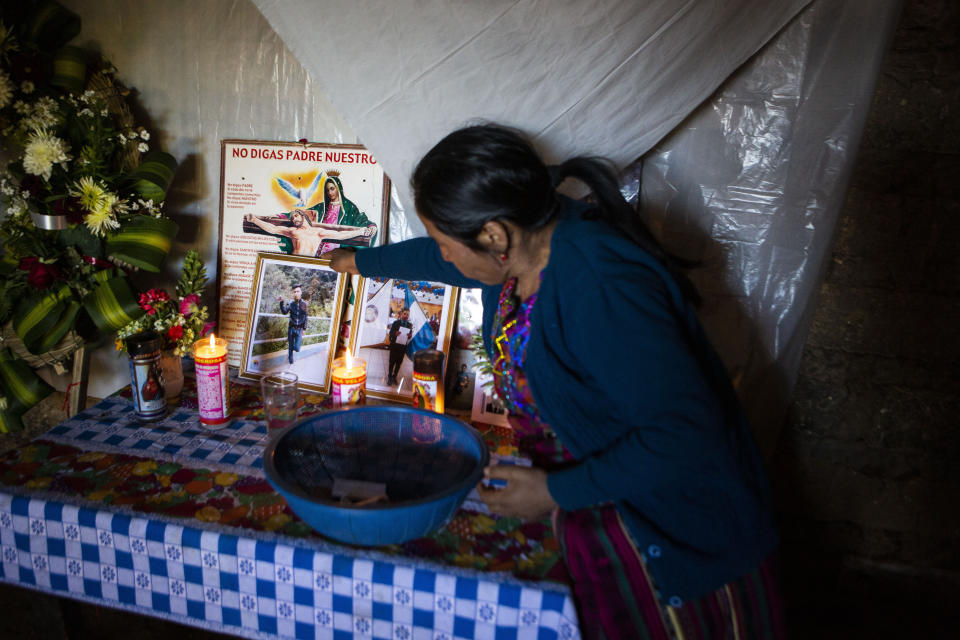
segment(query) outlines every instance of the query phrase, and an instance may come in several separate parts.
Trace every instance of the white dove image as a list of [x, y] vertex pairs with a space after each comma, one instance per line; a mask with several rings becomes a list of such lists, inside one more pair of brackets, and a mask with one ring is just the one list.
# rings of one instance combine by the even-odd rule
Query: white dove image
[[[292, 196], [297, 199], [296, 207], [301, 208], [306, 207], [307, 203], [317, 188], [324, 174], [321, 171], [315, 178], [308, 188], [298, 187], [281, 178], [276, 178], [279, 186]], [[298, 176], [298, 181], [301, 179]]]

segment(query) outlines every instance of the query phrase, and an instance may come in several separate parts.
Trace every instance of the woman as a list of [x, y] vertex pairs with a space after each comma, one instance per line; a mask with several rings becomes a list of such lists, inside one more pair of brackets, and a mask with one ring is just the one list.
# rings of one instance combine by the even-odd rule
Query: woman
[[[463, 128], [444, 138], [420, 161], [412, 180], [417, 212], [430, 236], [357, 253], [333, 252], [333, 269], [354, 273], [434, 280], [465, 287], [482, 287], [484, 342], [495, 371], [495, 384], [534, 468], [489, 466], [484, 475], [508, 481], [506, 490], [481, 489], [482, 496], [495, 513], [532, 518], [552, 512], [586, 637], [627, 638], [780, 637], [782, 626], [769, 560], [776, 544], [768, 486], [757, 450], [723, 367], [704, 336], [691, 303], [696, 294], [621, 195], [614, 177], [599, 161], [577, 157], [549, 170], [528, 143], [514, 132], [494, 125]], [[594, 206], [560, 196], [554, 188], [566, 177], [577, 177], [593, 189]]]

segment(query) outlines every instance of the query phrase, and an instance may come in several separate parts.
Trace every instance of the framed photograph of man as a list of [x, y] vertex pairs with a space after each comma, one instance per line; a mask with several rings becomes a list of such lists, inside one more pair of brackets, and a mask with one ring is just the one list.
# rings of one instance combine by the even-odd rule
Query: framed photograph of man
[[410, 400], [413, 386], [413, 355], [418, 350], [432, 347], [449, 354], [458, 289], [449, 285], [425, 281], [407, 281], [390, 278], [360, 278], [355, 297], [350, 344], [350, 352], [367, 362], [367, 394], [371, 397], [403, 401]]
[[482, 353], [482, 313], [481, 290], [477, 288], [461, 288], [458, 297], [455, 328], [447, 358], [447, 370], [445, 380], [445, 413], [470, 417], [472, 409], [473, 396], [480, 360], [486, 361], [485, 357], [478, 359], [478, 353]]
[[223, 140], [221, 149], [220, 247], [218, 269], [219, 317], [218, 332], [229, 341], [231, 364], [239, 365], [240, 342], [246, 330], [245, 325], [256, 257], [261, 252], [317, 258], [341, 245], [364, 247], [380, 245], [387, 236], [390, 183], [373, 154], [360, 145], [256, 141], [252, 140]]
[[347, 276], [331, 270], [328, 259], [259, 253], [257, 257], [241, 357], [240, 376], [255, 379], [276, 371], [289, 371], [298, 375], [300, 387], [324, 393], [330, 389], [330, 370], [334, 358], [341, 313], [347, 286]]

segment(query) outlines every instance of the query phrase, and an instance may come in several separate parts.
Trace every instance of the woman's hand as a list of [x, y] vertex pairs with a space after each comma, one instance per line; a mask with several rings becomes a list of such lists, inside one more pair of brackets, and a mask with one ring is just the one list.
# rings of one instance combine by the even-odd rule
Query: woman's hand
[[337, 272], [347, 273], [353, 275], [360, 275], [356, 266], [355, 259], [355, 251], [338, 248], [323, 255], [331, 260], [330, 268]]
[[485, 488], [482, 484], [478, 485], [478, 492], [492, 512], [502, 515], [531, 519], [537, 518], [549, 513], [558, 506], [549, 493], [546, 472], [541, 469], [505, 465], [501, 466], [489, 466], [484, 469], [484, 477], [492, 479], [501, 479], [506, 481], [507, 487], [500, 489]]

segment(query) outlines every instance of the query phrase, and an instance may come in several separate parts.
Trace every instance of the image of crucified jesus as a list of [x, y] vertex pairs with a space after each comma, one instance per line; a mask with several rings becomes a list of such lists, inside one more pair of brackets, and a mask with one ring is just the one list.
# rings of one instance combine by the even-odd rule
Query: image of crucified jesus
[[375, 229], [368, 227], [360, 227], [320, 223], [314, 223], [303, 209], [295, 209], [290, 215], [291, 226], [286, 226], [274, 224], [252, 214], [246, 214], [243, 222], [248, 222], [270, 234], [281, 236], [289, 239], [292, 246], [291, 254], [306, 256], [318, 256], [324, 242], [332, 240], [344, 240], [361, 236], [369, 236], [373, 234]]

